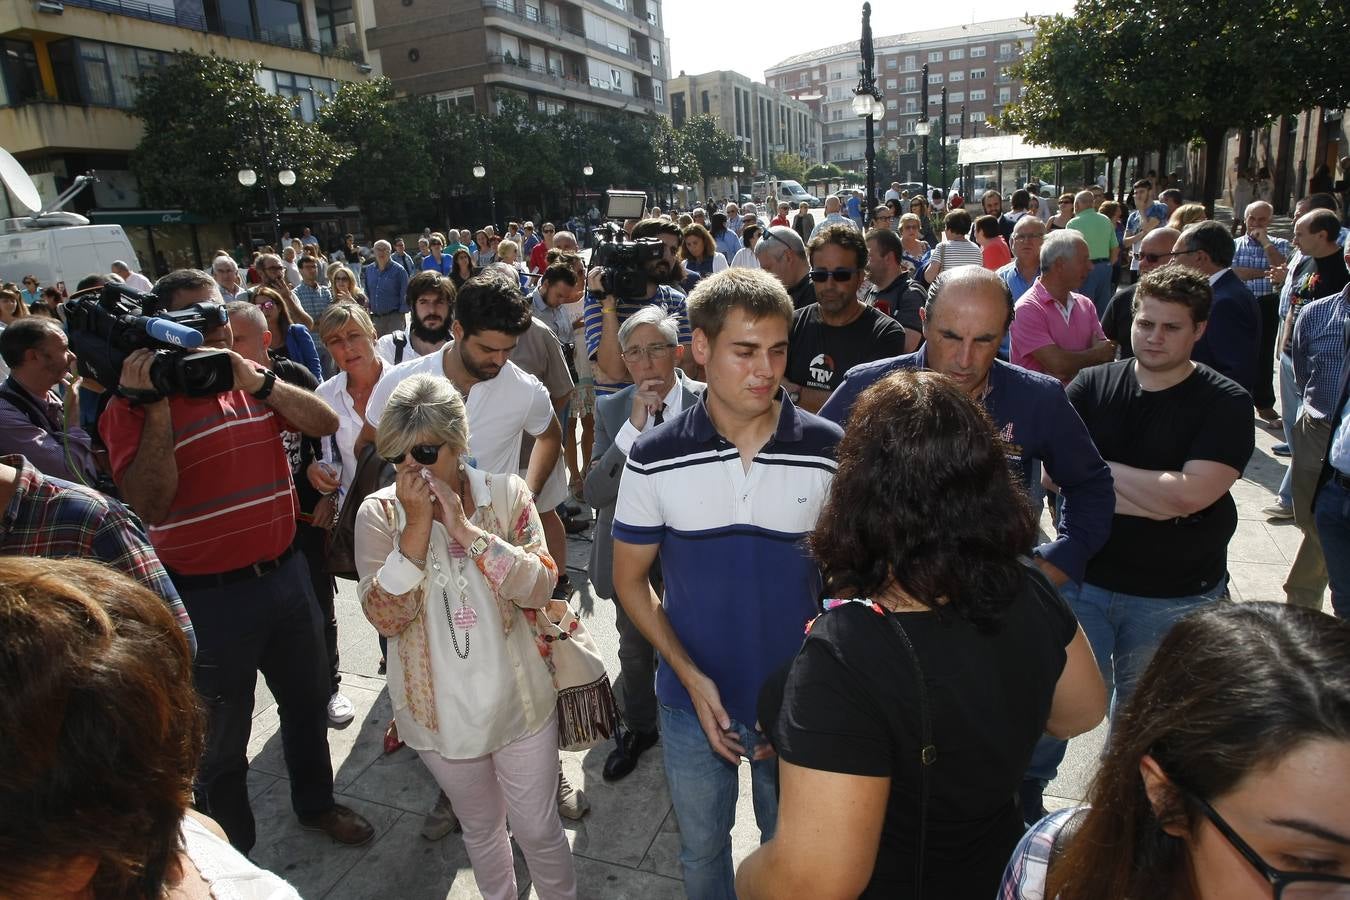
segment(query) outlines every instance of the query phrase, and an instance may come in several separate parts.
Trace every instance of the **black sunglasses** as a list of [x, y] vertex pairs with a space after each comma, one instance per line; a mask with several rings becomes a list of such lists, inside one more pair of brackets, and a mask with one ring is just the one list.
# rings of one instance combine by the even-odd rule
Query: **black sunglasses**
[[430, 466], [437, 462], [441, 449], [446, 444], [428, 444], [414, 445], [404, 454], [397, 457], [383, 457], [390, 465], [397, 465], [403, 462], [408, 452], [412, 454], [413, 460], [424, 466]]
[[1237, 833], [1207, 801], [1183, 789], [1183, 793], [1198, 806], [1204, 814], [1229, 843], [1235, 849], [1273, 886], [1273, 900], [1285, 898], [1345, 898], [1350, 897], [1350, 877], [1279, 870], [1271, 866], [1244, 840]]
[[809, 276], [812, 281], [816, 283], [823, 283], [832, 278], [837, 282], [846, 282], [852, 279], [860, 270], [857, 268], [841, 268], [830, 270], [813, 268], [809, 270]]

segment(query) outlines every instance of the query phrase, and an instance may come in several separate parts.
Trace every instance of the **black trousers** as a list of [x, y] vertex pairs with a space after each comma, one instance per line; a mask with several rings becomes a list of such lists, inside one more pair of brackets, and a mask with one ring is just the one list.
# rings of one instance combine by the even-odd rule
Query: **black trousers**
[[298, 815], [319, 815], [333, 806], [333, 774], [327, 739], [328, 682], [318, 606], [314, 598], [304, 554], [295, 554], [276, 570], [257, 579], [216, 587], [179, 590], [197, 632], [198, 652], [193, 665], [196, 686], [207, 714], [206, 744], [195, 788], [195, 807], [218, 821], [235, 847], [247, 854], [256, 842], [256, 828], [248, 797], [246, 752], [251, 730], [257, 674], [260, 670], [278, 705], [283, 751], [291, 783], [292, 806]]
[[306, 557], [311, 585], [319, 610], [326, 653], [331, 695], [337, 693], [341, 681], [337, 637], [337, 624], [335, 614], [336, 579], [326, 572], [324, 548], [326, 535], [324, 530], [298, 521], [295, 545]]
[[1258, 360], [1257, 380], [1253, 390], [1253, 406], [1260, 409], [1274, 408], [1276, 397], [1273, 379], [1275, 359], [1275, 347], [1281, 323], [1279, 317], [1279, 294], [1263, 294], [1257, 298], [1260, 321], [1260, 341]]

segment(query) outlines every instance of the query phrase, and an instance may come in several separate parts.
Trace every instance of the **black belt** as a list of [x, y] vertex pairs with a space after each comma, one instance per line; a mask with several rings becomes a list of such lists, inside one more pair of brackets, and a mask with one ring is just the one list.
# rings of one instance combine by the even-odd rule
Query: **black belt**
[[1108, 256], [1108, 258], [1098, 258], [1090, 260], [1093, 264], [1106, 263], [1110, 261]]
[[1333, 468], [1331, 477], [1334, 482], [1345, 489], [1350, 490], [1350, 475], [1343, 473], [1338, 470]]
[[221, 587], [248, 579], [258, 578], [278, 569], [297, 551], [291, 546], [275, 559], [260, 562], [233, 570], [221, 573], [188, 575], [169, 571], [170, 579], [179, 590]]

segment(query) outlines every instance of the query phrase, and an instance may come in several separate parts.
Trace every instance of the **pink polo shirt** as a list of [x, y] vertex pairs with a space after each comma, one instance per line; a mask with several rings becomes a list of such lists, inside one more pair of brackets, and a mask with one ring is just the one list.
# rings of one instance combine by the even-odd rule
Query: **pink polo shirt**
[[1033, 371], [1046, 372], [1031, 353], [1041, 348], [1052, 345], [1071, 351], [1089, 350], [1094, 343], [1105, 339], [1093, 302], [1082, 294], [1071, 292], [1067, 317], [1063, 308], [1037, 278], [1034, 284], [1016, 303], [1014, 319], [1011, 328], [1011, 363]]

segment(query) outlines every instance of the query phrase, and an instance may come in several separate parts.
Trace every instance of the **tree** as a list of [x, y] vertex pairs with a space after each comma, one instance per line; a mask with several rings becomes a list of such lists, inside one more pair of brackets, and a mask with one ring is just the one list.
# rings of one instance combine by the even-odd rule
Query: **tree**
[[[649, 143], [656, 164], [651, 172], [652, 184], [656, 186], [656, 197], [661, 197], [677, 182], [692, 182], [700, 179], [699, 160], [691, 143], [686, 141], [682, 132], [674, 129], [669, 120], [658, 115], [655, 119], [655, 126], [651, 133]], [[662, 165], [678, 166], [679, 173], [664, 174], [659, 171]]]
[[772, 174], [777, 178], [794, 180], [800, 183], [805, 181], [807, 176], [807, 161], [802, 157], [794, 153], [781, 152], [773, 154], [773, 161], [770, 169]]
[[739, 148], [735, 139], [718, 126], [716, 116], [704, 113], [689, 118], [678, 132], [681, 143], [693, 157], [697, 164], [702, 180], [702, 194], [706, 197], [709, 193], [708, 179], [716, 177], [728, 177], [732, 175], [732, 167], [737, 161]]
[[357, 204], [361, 210], [367, 233], [373, 237], [375, 222], [401, 219], [409, 203], [417, 201], [431, 190], [432, 167], [423, 129], [418, 124], [419, 103], [396, 96], [391, 82], [386, 77], [373, 80], [346, 82], [320, 110], [316, 124], [319, 130], [347, 149], [346, 158], [335, 167], [330, 195], [340, 205]]
[[806, 172], [806, 178], [811, 181], [824, 180], [841, 180], [844, 176], [843, 170], [837, 165], [833, 163], [815, 164]]
[[[244, 211], [262, 206], [259, 188], [245, 188], [237, 180], [239, 170], [251, 167], [277, 191], [279, 204], [313, 202], [323, 197], [335, 165], [346, 160], [349, 151], [297, 117], [293, 100], [268, 92], [255, 80], [261, 64], [190, 53], [179, 54], [167, 65], [140, 78], [133, 113], [143, 121], [146, 131], [131, 157], [131, 165], [148, 206], [188, 208], [210, 218], [233, 221]], [[276, 171], [288, 167], [296, 173], [296, 186], [282, 189], [275, 183]]]
[[1345, 7], [1313, 0], [1217, 0], [1200, 5], [1167, 0], [1079, 0], [1071, 17], [1059, 15], [1038, 20], [1035, 44], [1012, 74], [1023, 79], [1025, 94], [1001, 115], [998, 127], [1018, 131], [1035, 142], [1057, 144], [1077, 151], [1096, 147], [1113, 154], [1199, 137], [1206, 143], [1206, 166], [1202, 198], [1211, 211], [1220, 188], [1224, 138], [1230, 128], [1257, 128], [1273, 118], [1317, 106], [1341, 108], [1350, 103], [1350, 69], [1321, 63], [1342, 57]]

